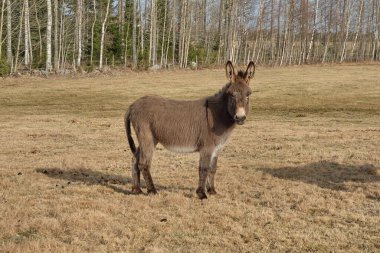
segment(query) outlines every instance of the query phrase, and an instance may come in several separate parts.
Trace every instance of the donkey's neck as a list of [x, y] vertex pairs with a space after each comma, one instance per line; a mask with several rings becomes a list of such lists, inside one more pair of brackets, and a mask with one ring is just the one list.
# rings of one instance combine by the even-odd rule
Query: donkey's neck
[[235, 126], [235, 122], [231, 116], [228, 112], [228, 99], [227, 95], [225, 91], [229, 87], [229, 83], [218, 92], [214, 95], [207, 98], [206, 100], [207, 110], [208, 114], [207, 114], [209, 126], [213, 132], [214, 132], [218, 135], [222, 135], [223, 133], [231, 130]]

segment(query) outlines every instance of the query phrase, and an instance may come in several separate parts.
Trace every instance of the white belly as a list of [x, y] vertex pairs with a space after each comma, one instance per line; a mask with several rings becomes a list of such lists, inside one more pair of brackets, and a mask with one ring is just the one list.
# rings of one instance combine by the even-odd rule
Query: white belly
[[196, 148], [195, 147], [187, 146], [165, 146], [165, 148], [173, 152], [182, 153], [191, 153], [196, 151]]

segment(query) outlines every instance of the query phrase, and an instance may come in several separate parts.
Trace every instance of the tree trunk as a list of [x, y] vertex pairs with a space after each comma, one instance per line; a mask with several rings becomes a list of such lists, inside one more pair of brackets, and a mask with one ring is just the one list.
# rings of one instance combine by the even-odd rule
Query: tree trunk
[[351, 58], [353, 58], [354, 52], [356, 45], [357, 40], [360, 28], [362, 20], [362, 12], [364, 4], [364, 0], [361, 0], [360, 4], [359, 11], [357, 18], [357, 25], [354, 39], [353, 44], [351, 51]]
[[141, 0], [139, 0], [139, 13], [140, 21], [139, 19], [140, 31], [140, 52], [143, 53], [144, 51], [144, 30], [145, 26], [144, 25], [142, 11], [142, 5]]
[[58, 0], [54, 0], [54, 70], [57, 71], [59, 70], [59, 58], [58, 53], [59, 55], [58, 38], [58, 14], [59, 16], [58, 9]]
[[372, 16], [373, 22], [373, 43], [372, 48], [371, 59], [372, 61], [376, 61], [379, 56], [380, 52], [379, 51], [379, 36], [380, 16], [380, 7], [379, 0], [374, 0], [373, 3], [373, 18]]
[[324, 52], [323, 54], [321, 63], [324, 64], [324, 62], [325, 62], [328, 49], [331, 35], [332, 20], [333, 14], [333, 6], [331, 2], [330, 4], [330, 8], [329, 12], [328, 17], [326, 15], [325, 22], [329, 23], [326, 25], [326, 29], [325, 33], [326, 39], [325, 43]]
[[12, 53], [12, 17], [11, 4], [10, 0], [7, 0], [7, 62], [12, 65], [13, 58]]
[[94, 20], [92, 24], [91, 31], [91, 48], [90, 63], [92, 67], [93, 64], [93, 60], [94, 44], [94, 30], [96, 22], [97, 17], [96, 8], [96, 0], [93, 0], [93, 6], [94, 16]]
[[312, 46], [314, 42], [314, 38], [317, 24], [318, 14], [318, 8], [319, 0], [315, 0], [314, 15], [314, 24], [312, 33], [311, 38], [309, 44], [308, 52], [307, 54], [306, 61], [308, 62], [310, 59], [310, 57]]
[[136, 14], [137, 16], [136, 7], [136, 1], [138, 0], [132, 0], [133, 2], [133, 23], [132, 38], [132, 42], [133, 60], [133, 69], [136, 69], [137, 67], [137, 49], [136, 45], [137, 41], [137, 33], [136, 29], [137, 23], [137, 19]]
[[15, 56], [16, 58], [15, 60], [13, 70], [14, 68], [14, 72], [17, 72], [18, 66], [18, 60], [20, 47], [22, 35], [22, 23], [24, 18], [25, 10], [25, 0], [24, 2], [20, 18], [19, 23], [19, 27], [18, 42]]
[[106, 13], [104, 19], [102, 23], [101, 34], [100, 54], [99, 67], [99, 69], [102, 69], [103, 67], [103, 59], [104, 43], [106, 28], [106, 24], [108, 17], [109, 13], [109, 9], [110, 3], [111, 0], [108, 0], [107, 2]]
[[173, 33], [172, 50], [172, 63], [173, 67], [175, 64], [175, 57], [176, 41], [176, 32], [177, 34], [176, 27], [176, 12], [177, 4], [176, 6], [177, 1], [175, 0], [173, 0]]
[[[118, 0], [118, 10], [119, 26], [119, 31], [122, 39], [124, 36], [124, 27], [125, 23], [124, 12], [124, 8], [123, 4], [124, 0]], [[135, 5], [135, 0], [131, 0], [133, 1], [133, 5]]]
[[283, 40], [281, 53], [281, 57], [279, 65], [282, 66], [285, 57], [286, 49], [286, 45], [288, 30], [288, 22], [287, 24], [288, 19], [286, 18], [287, 12], [287, 4], [285, 4], [284, 9], [284, 13], [283, 17], [284, 23], [284, 35]]
[[0, 61], [2, 57], [2, 46], [3, 42], [2, 38], [3, 30], [3, 22], [4, 12], [5, 0], [2, 0], [2, 4], [0, 18]]
[[350, 25], [351, 17], [350, 0], [346, 0], [347, 2], [347, 17], [345, 33], [344, 39], [342, 47], [341, 55], [340, 60], [341, 64], [344, 61], [345, 57], [347, 41], [349, 34]]
[[156, 50], [156, 6], [156, 0], [151, 0], [151, 4], [150, 23], [150, 30], [149, 49], [149, 64], [154, 65], [156, 64], [155, 50]]
[[168, 57], [169, 49], [171, 32], [173, 29], [173, 33], [174, 33], [173, 20], [174, 18], [172, 17], [170, 22], [170, 26], [168, 31], [168, 35], [166, 47], [165, 60], [165, 67], [167, 67], [168, 63]]
[[78, 0], [77, 3], [77, 43], [78, 43], [77, 46], [78, 52], [76, 64], [78, 68], [79, 67], [81, 66], [82, 50], [82, 24], [83, 6], [83, 0]]
[[51, 63], [51, 37], [52, 19], [52, 15], [51, 0], [47, 0], [47, 28], [46, 41], [47, 45], [46, 50], [46, 71], [49, 72], [50, 72], [52, 68]]
[[219, 39], [218, 48], [217, 63], [220, 64], [221, 64], [222, 55], [221, 54], [223, 50], [223, 44], [222, 46], [223, 40], [222, 28], [223, 18], [224, 0], [220, 0], [219, 12], [218, 25], [218, 31]]
[[161, 59], [160, 64], [162, 69], [164, 58], [164, 51], [165, 41], [166, 25], [167, 8], [167, 0], [164, 1], [165, 4], [164, 11], [165, 9], [164, 14], [164, 21], [162, 35], [161, 52]]
[[37, 62], [41, 63], [42, 62], [43, 52], [43, 45], [42, 40], [41, 27], [38, 16], [37, 4], [35, 0], [33, 0], [33, 3], [35, 11], [35, 15], [36, 19], [37, 27], [39, 38], [39, 61]]
[[24, 49], [25, 54], [24, 61], [25, 65], [29, 67], [30, 69], [30, 65], [32, 61], [32, 59], [31, 54], [32, 56], [31, 50], [32, 50], [31, 46], [30, 29], [30, 24], [29, 19], [30, 21], [29, 6], [29, 2], [28, 0], [24, 0], [24, 5], [25, 11], [24, 18], [25, 16], [24, 25], [24, 45], [25, 51]]
[[180, 35], [181, 37], [180, 41], [181, 45], [180, 56], [180, 68], [184, 68], [185, 67], [185, 63], [186, 45], [186, 41], [187, 33], [186, 33], [189, 24], [187, 20], [188, 16], [187, 11], [188, 13], [188, 0], [184, 0], [183, 5], [183, 14], [181, 14], [182, 27]]
[[[205, 42], [207, 37], [207, 21], [206, 23], [207, 19], [207, 0], [203, 0], [202, 7], [202, 16], [203, 22], [202, 20], [203, 26], [203, 30], [202, 28], [203, 36], [203, 42]], [[204, 45], [206, 45], [205, 43]]]
[[65, 3], [64, 0], [63, 0], [61, 5], [60, 6], [60, 23], [59, 42], [59, 60], [58, 58], [59, 66], [62, 70], [63, 69], [65, 68], [64, 59], [64, 54], [65, 56], [64, 49], [65, 44], [64, 41], [65, 32], [64, 17], [64, 9], [63, 7]]

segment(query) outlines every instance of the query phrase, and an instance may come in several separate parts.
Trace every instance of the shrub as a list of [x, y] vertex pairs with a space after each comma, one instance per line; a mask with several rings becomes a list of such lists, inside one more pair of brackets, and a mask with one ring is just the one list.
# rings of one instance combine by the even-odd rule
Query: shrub
[[10, 75], [11, 71], [11, 67], [5, 60], [1, 60], [0, 58], [0, 77], [2, 77]]

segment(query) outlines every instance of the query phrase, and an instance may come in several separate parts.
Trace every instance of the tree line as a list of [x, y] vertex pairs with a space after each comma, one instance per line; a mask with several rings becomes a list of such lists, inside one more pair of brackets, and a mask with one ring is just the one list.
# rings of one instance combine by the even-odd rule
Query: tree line
[[380, 61], [379, 31], [380, 27], [380, 0], [185, 0], [0, 0], [0, 71], [12, 73], [37, 69], [49, 72], [82, 71], [89, 71], [107, 66], [121, 66], [134, 68], [182, 68], [223, 64], [227, 59], [239, 64], [253, 60], [260, 64], [281, 66], [285, 65], [342, 62]]

